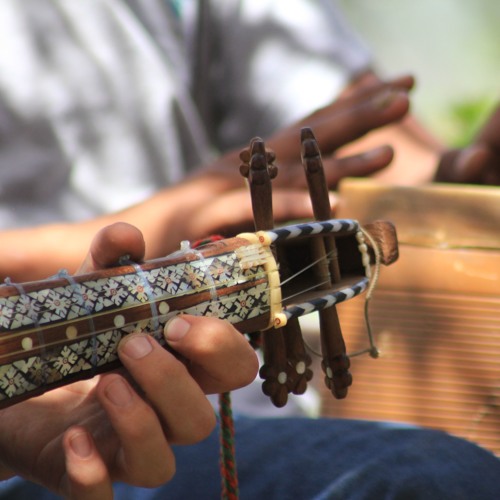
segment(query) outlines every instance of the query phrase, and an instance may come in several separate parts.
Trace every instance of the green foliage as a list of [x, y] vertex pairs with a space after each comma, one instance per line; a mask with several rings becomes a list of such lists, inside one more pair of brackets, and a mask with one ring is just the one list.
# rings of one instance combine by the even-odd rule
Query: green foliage
[[450, 105], [448, 121], [453, 124], [453, 146], [458, 147], [462, 147], [470, 143], [493, 110], [496, 104], [494, 99], [485, 97], [472, 100], [466, 100]]

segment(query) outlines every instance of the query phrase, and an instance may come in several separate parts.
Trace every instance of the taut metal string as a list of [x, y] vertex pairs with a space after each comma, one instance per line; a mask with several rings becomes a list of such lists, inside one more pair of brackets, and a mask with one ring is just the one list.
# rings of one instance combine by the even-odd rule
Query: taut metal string
[[[137, 273], [141, 278], [142, 283], [149, 300], [134, 307], [148, 304], [150, 307], [155, 330], [161, 329], [160, 320], [166, 316], [159, 314], [156, 303], [164, 299], [165, 295], [155, 297], [150, 285], [143, 270], [136, 263], [128, 263], [135, 268]], [[109, 328], [104, 328], [100, 330], [96, 329], [93, 320], [94, 313], [86, 304], [84, 308], [88, 317], [90, 330], [88, 334], [79, 336], [75, 341], [85, 340], [105, 332], [109, 331]], [[49, 343], [45, 343], [43, 331], [52, 328], [52, 323], [45, 326], [40, 325], [37, 320], [35, 324], [36, 329], [39, 333], [40, 341], [44, 342], [43, 347], [48, 348], [67, 343], [67, 340]], [[81, 284], [77, 283], [73, 278], [64, 272], [60, 272], [59, 276], [67, 280], [71, 285], [80, 301], [84, 301], [83, 295], [81, 289]], [[17, 332], [7, 336], [11, 338], [20, 337], [26, 337], [31, 331], [26, 329], [21, 332]], [[215, 291], [215, 283], [211, 286], [198, 288], [195, 292], [210, 290], [212, 298]], [[234, 299], [230, 296], [217, 297], [217, 303], [221, 305]], [[368, 288], [371, 297], [374, 286], [373, 279], [379, 274], [375, 272], [370, 282], [371, 284]], [[29, 297], [20, 286], [9, 282], [6, 284], [11, 284], [17, 288], [29, 301]], [[265, 275], [257, 273], [245, 277], [249, 280], [255, 279]], [[131, 321], [122, 325], [119, 329], [124, 329], [133, 325], [137, 321]], [[296, 273], [283, 282], [298, 278], [303, 270]], [[298, 293], [312, 290], [322, 285], [322, 283], [318, 283], [311, 287]], [[283, 297], [283, 301], [287, 301], [298, 294], [293, 294], [289, 296]], [[118, 309], [104, 312], [99, 314], [115, 314]], [[312, 312], [315, 306], [310, 304], [310, 312]], [[263, 312], [269, 312], [270, 308], [263, 308]], [[228, 280], [222, 285], [227, 285], [233, 281]], [[294, 307], [306, 306], [308, 304], [300, 304]], [[366, 350], [359, 353], [353, 353], [356, 355], [369, 351]], [[268, 287], [263, 291], [268, 291], [272, 288]], [[179, 297], [186, 294], [179, 294], [174, 297]], [[180, 314], [182, 310], [172, 312]], [[323, 260], [328, 257], [326, 255], [320, 259]], [[311, 265], [307, 265], [304, 269], [311, 267]], [[13, 353], [8, 354], [16, 354], [21, 351]], [[127, 287], [121, 286], [124, 290]]]
[[[91, 339], [91, 349], [92, 353], [91, 358], [91, 375], [94, 376], [96, 371], [98, 359], [97, 352], [97, 344], [96, 335], [94, 335], [95, 330], [95, 326], [93, 316], [93, 312], [91, 308], [87, 305], [82, 292], [80, 284], [76, 282], [72, 276], [70, 276], [66, 270], [62, 270], [58, 273], [57, 277], [67, 280], [68, 282], [76, 293], [77, 297], [79, 297], [81, 304], [80, 304], [86, 312], [89, 324], [89, 329], [92, 334], [90, 335]], [[83, 339], [77, 339], [80, 340], [85, 340]]]

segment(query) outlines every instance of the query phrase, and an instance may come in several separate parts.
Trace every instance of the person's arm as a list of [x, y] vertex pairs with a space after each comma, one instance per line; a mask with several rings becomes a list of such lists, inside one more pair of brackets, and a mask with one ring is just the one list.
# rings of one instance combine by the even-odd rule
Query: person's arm
[[[162, 190], [144, 202], [120, 212], [73, 224], [54, 224], [47, 226], [1, 232], [2, 244], [0, 248], [0, 278], [10, 277], [14, 282], [43, 278], [65, 267], [71, 274], [84, 257], [83, 248], [87, 248], [94, 234], [103, 226], [119, 221], [129, 222], [141, 229], [147, 242], [146, 258], [158, 257], [176, 250], [181, 240], [194, 240], [223, 231], [225, 235], [238, 229], [251, 229], [251, 204], [244, 180], [239, 173], [239, 148], [226, 154], [176, 186]], [[323, 153], [325, 167], [330, 187], [334, 188], [342, 177], [368, 175], [386, 166], [392, 160], [392, 149], [385, 145], [373, 151], [351, 157], [337, 158], [336, 151], [348, 142], [364, 135], [372, 129], [400, 120], [408, 110], [409, 104], [407, 92], [411, 82], [384, 82], [359, 91], [320, 110], [295, 124], [280, 131], [266, 139], [266, 146], [276, 151], [279, 175], [273, 182], [275, 190], [274, 208], [276, 221], [282, 221], [311, 216], [311, 208], [305, 188], [306, 183], [300, 158], [300, 128], [310, 126], [316, 135]]]
[[[169, 345], [179, 357], [164, 349], [151, 337], [140, 332], [126, 336], [119, 345], [119, 356], [125, 369], [66, 386], [0, 411], [0, 479], [18, 475], [38, 483], [59, 494], [76, 499], [95, 498], [112, 498], [112, 480], [151, 488], [168, 481], [175, 472], [175, 460], [171, 445], [195, 443], [205, 438], [215, 427], [214, 411], [204, 394], [222, 392], [244, 386], [253, 380], [259, 367], [256, 355], [246, 339], [228, 323], [212, 318], [184, 316], [170, 320], [165, 329], [165, 336]], [[118, 224], [101, 231], [95, 239], [81, 272], [112, 265], [125, 253], [141, 259], [145, 244], [139, 231], [125, 224]]]

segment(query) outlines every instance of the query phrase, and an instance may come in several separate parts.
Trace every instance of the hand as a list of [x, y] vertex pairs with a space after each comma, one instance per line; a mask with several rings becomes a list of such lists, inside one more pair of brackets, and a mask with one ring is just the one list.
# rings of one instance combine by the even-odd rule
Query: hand
[[267, 145], [275, 151], [278, 165], [283, 165], [281, 180], [279, 173], [276, 182], [277, 186], [287, 186], [302, 187], [305, 183], [301, 168], [298, 143], [302, 126], [308, 126], [313, 130], [321, 151], [328, 184], [331, 189], [335, 189], [342, 178], [353, 176], [368, 176], [387, 166], [393, 158], [393, 149], [387, 145], [378, 147], [360, 154], [340, 158], [338, 153], [341, 148], [351, 142], [362, 137], [370, 131], [401, 120], [407, 114], [409, 107], [408, 91], [413, 87], [413, 77], [403, 77], [392, 81], [384, 82], [376, 80], [352, 87], [329, 106], [321, 109], [288, 128], [278, 132], [268, 139]]
[[[328, 183], [331, 189], [335, 189], [340, 179], [347, 176], [364, 176], [369, 175], [387, 166], [392, 161], [393, 153], [391, 146], [385, 145], [364, 153], [346, 157], [340, 157], [336, 154], [343, 146], [375, 129], [401, 120], [406, 114], [409, 108], [408, 91], [413, 87], [413, 77], [404, 77], [388, 82], [381, 82], [377, 80], [353, 87], [337, 100], [300, 121], [277, 132], [265, 140], [266, 147], [272, 149], [276, 155], [279, 172], [273, 183], [275, 187], [304, 188], [306, 184], [300, 157], [300, 129], [305, 126], [312, 128], [318, 142], [322, 155]], [[237, 165], [240, 163], [236, 152], [231, 152], [200, 171], [201, 174], [222, 175], [229, 181], [233, 179], [233, 186], [241, 186]]]
[[[147, 259], [159, 257], [175, 251], [182, 240], [196, 240], [218, 232], [229, 236], [241, 229], [252, 230], [252, 213], [249, 196], [244, 180], [239, 173], [239, 149], [226, 154], [177, 185], [161, 190], [143, 202], [116, 214], [110, 214], [76, 224], [57, 224], [2, 232], [2, 241], [0, 265], [0, 278], [8, 277], [19, 282], [42, 278], [63, 268], [75, 270], [84, 257], [84, 252], [98, 228], [120, 220], [125, 220], [140, 228], [147, 240]], [[334, 189], [342, 177], [369, 175], [386, 167], [394, 157], [392, 147], [384, 146], [386, 139], [377, 143], [378, 147], [348, 156], [342, 150], [345, 144], [377, 127], [400, 120], [409, 108], [408, 92], [414, 81], [408, 77], [384, 83], [378, 81], [355, 87], [335, 102], [294, 125], [276, 133], [265, 142], [277, 154], [278, 176], [273, 182], [273, 197], [275, 220], [279, 222], [311, 217], [312, 213], [300, 156], [300, 128], [310, 126], [318, 139], [330, 188]], [[434, 173], [435, 158], [433, 154], [432, 168]]]
[[[215, 426], [214, 411], [203, 393], [220, 392], [246, 385], [254, 379], [258, 366], [255, 354], [244, 337], [229, 324], [216, 319], [183, 316], [173, 319], [165, 329], [166, 340], [185, 362], [161, 347], [150, 336], [140, 333], [130, 334], [119, 344], [119, 355], [125, 369], [64, 387], [0, 411], [0, 469], [3, 477], [16, 474], [39, 483], [57, 493], [76, 499], [112, 498], [112, 481], [123, 481], [131, 484], [150, 487], [159, 485], [169, 480], [175, 472], [175, 461], [170, 444], [190, 444], [205, 438]], [[92, 244], [91, 251], [81, 271], [86, 272], [96, 268], [112, 266], [124, 253], [140, 259], [144, 250], [142, 236], [134, 227], [124, 224], [115, 224], [99, 233]]]
[[[312, 128], [321, 149], [325, 172], [330, 189], [335, 189], [342, 178], [348, 176], [364, 176], [369, 175], [387, 166], [393, 158], [393, 149], [388, 146], [380, 146], [364, 153], [341, 157], [336, 154], [346, 143], [362, 136], [373, 129], [401, 119], [408, 111], [409, 103], [407, 92], [413, 85], [412, 77], [404, 77], [390, 82], [375, 80], [353, 87], [344, 95], [327, 107], [323, 108], [301, 121], [276, 133], [265, 141], [266, 147], [275, 151], [278, 176], [273, 181], [273, 212], [275, 222], [281, 223], [296, 219], [311, 218], [313, 213], [301, 161], [300, 132], [302, 127], [307, 126]], [[191, 187], [192, 194], [183, 198], [202, 200], [200, 182], [205, 185], [203, 203], [192, 203], [185, 214], [173, 221], [168, 234], [175, 235], [174, 240], [184, 239], [193, 241], [213, 234], [221, 234], [228, 237], [243, 231], [253, 230], [251, 199], [239, 171], [239, 152], [232, 151], [198, 172], [183, 185], [187, 192]], [[217, 187], [210, 191], [214, 177], [223, 177], [222, 189]], [[333, 210], [337, 202], [333, 193], [330, 200]]]
[[500, 105], [494, 112], [471, 145], [462, 149], [449, 150], [443, 154], [439, 163], [435, 178], [436, 182], [469, 183], [491, 185], [500, 185]]
[[[251, 198], [247, 188], [234, 189], [222, 194], [208, 202], [203, 206], [191, 211], [188, 216], [182, 219], [182, 226], [181, 239], [196, 241], [214, 235], [218, 235], [228, 238], [243, 232], [253, 232], [255, 229], [253, 221], [253, 214]], [[295, 188], [278, 188], [273, 190], [273, 216], [276, 224], [284, 224], [296, 220], [313, 218], [313, 212], [310, 198], [307, 190]], [[337, 196], [330, 192], [330, 203], [333, 211], [337, 204]]]

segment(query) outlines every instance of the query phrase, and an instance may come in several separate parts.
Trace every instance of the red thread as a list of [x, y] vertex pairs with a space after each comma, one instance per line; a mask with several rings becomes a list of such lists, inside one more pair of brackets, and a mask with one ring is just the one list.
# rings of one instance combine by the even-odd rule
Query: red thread
[[221, 498], [224, 500], [237, 500], [239, 496], [238, 485], [238, 479], [235, 454], [234, 437], [234, 423], [231, 405], [230, 393], [228, 392], [219, 395], [220, 436], [220, 464], [222, 483], [222, 489]]
[[191, 244], [191, 248], [195, 248], [206, 245], [210, 243], [224, 239], [224, 237], [219, 235], [211, 235], [211, 236], [201, 239], [197, 240]]
[[[221, 499], [226, 500], [238, 500], [239, 496], [239, 491], [237, 470], [235, 454], [234, 431], [234, 422], [232, 413], [230, 393], [227, 392], [219, 395], [220, 438], [220, 466], [222, 485]], [[197, 248], [223, 239], [223, 237], [218, 235], [213, 235], [207, 238], [198, 240], [191, 244], [191, 248]]]

